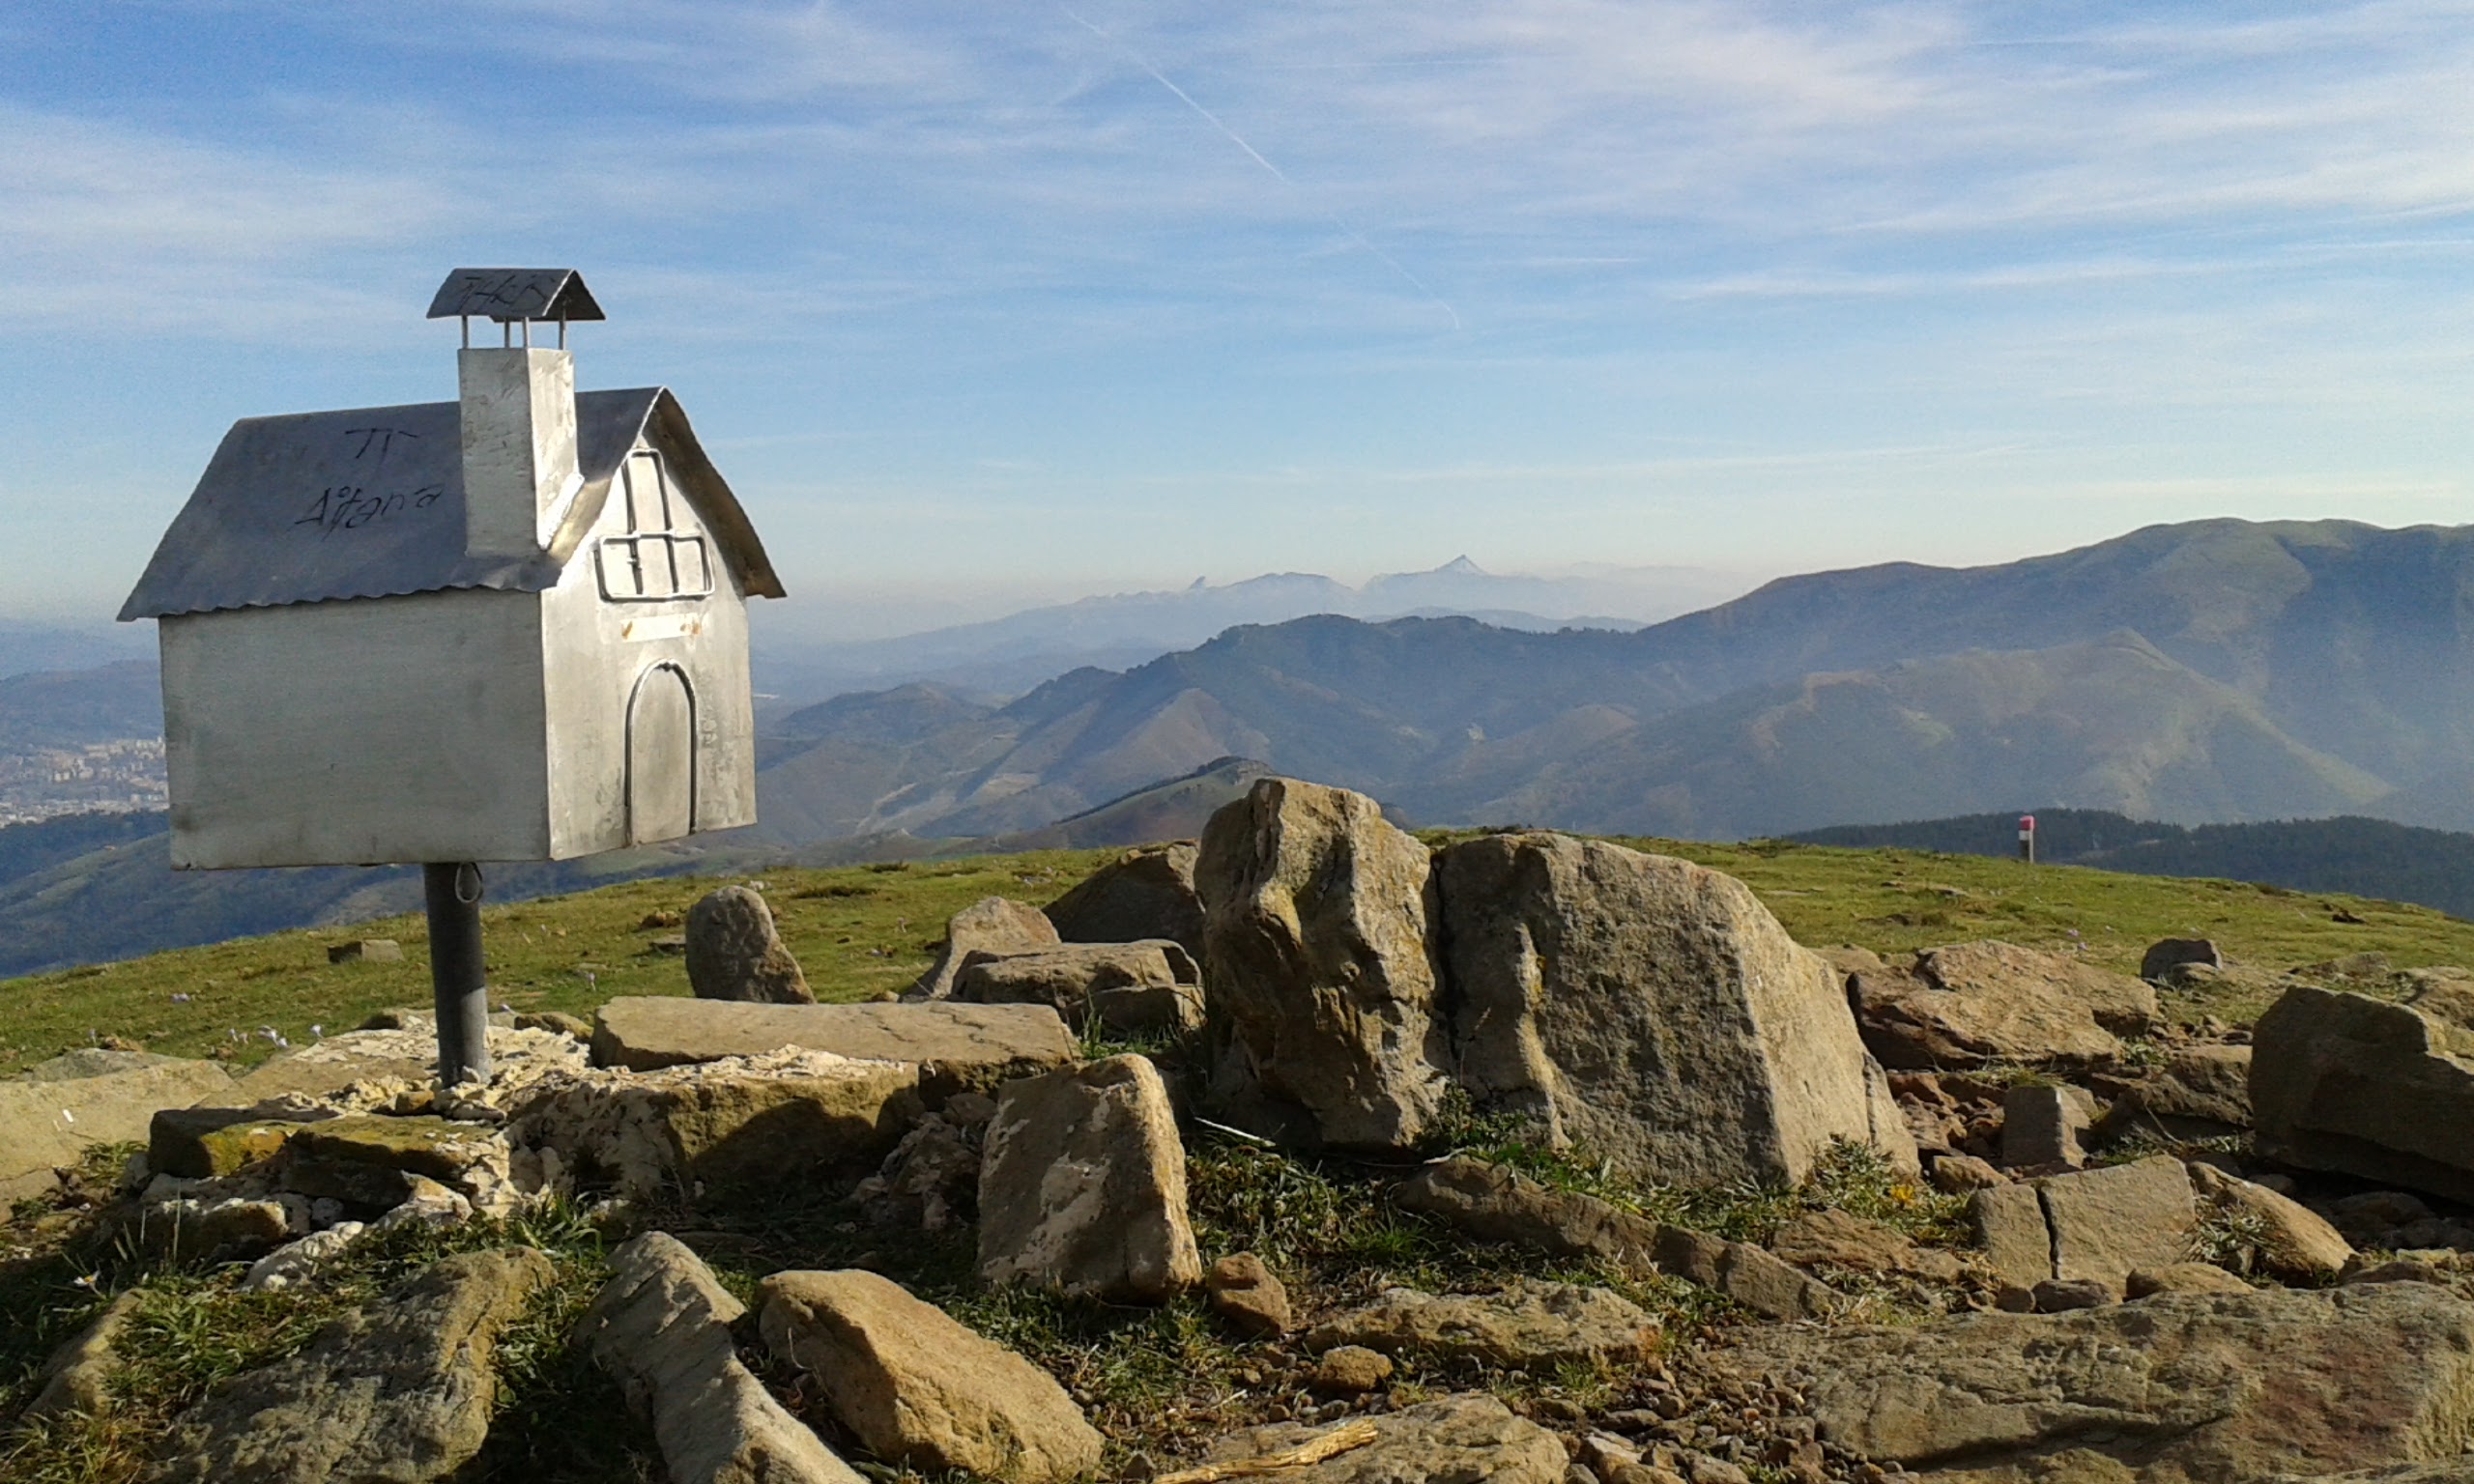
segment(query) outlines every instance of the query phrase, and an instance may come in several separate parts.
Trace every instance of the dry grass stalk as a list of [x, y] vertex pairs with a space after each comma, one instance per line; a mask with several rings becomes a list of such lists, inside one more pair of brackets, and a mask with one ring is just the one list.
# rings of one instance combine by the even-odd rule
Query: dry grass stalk
[[1263, 1474], [1311, 1465], [1374, 1441], [1380, 1433], [1372, 1421], [1359, 1420], [1316, 1437], [1287, 1450], [1256, 1458], [1205, 1465], [1194, 1469], [1156, 1476], [1151, 1484], [1214, 1484], [1221, 1480]]

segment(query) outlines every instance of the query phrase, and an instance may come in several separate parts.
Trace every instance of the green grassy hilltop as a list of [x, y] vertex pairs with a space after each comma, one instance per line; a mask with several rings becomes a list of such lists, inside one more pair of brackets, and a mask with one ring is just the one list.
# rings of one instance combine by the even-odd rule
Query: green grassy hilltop
[[[1763, 842], [1731, 845], [1634, 839], [1626, 843], [1696, 861], [1745, 880], [1798, 940], [1817, 947], [1848, 943], [1884, 953], [1978, 938], [2081, 950], [2096, 964], [2135, 973], [2145, 946], [2161, 936], [2209, 936], [2233, 959], [2271, 972], [2375, 950], [2399, 967], [2474, 963], [2474, 925], [2428, 908], [2230, 882], [2141, 876], [1913, 850], [1835, 848]], [[430, 997], [422, 919], [413, 914], [343, 928], [298, 930], [0, 982], [0, 1072], [108, 1036], [168, 1053], [257, 1061], [273, 1050], [264, 1026], [294, 1042], [351, 1026], [382, 1007], [425, 1005]], [[763, 874], [768, 899], [820, 1000], [857, 1001], [907, 985], [923, 969], [952, 912], [988, 894], [1045, 903], [1116, 852], [1085, 849]], [[587, 1014], [612, 996], [687, 993], [683, 961], [669, 945], [687, 907], [718, 879], [673, 876], [484, 908], [491, 979], [497, 1001], [518, 1008]], [[362, 937], [394, 938], [407, 950], [404, 961], [328, 963], [326, 945]], [[2263, 1006], [2237, 1000], [2203, 1008], [2246, 1019]]]

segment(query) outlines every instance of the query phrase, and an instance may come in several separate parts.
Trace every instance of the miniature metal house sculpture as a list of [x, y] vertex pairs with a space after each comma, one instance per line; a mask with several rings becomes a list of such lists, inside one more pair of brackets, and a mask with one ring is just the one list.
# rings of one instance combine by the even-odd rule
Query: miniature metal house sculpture
[[[579, 274], [568, 270], [457, 270], [428, 311], [463, 322], [457, 401], [244, 419], [231, 428], [119, 615], [158, 620], [174, 867], [187, 869], [425, 863], [444, 1082], [488, 1071], [478, 926], [478, 862], [560, 860], [754, 822], [756, 792], [745, 599], [783, 593], [755, 531], [666, 388], [576, 393], [565, 324], [604, 318]], [[501, 325], [501, 347], [472, 347], [474, 317]], [[558, 347], [533, 346], [534, 327], [556, 323]]]

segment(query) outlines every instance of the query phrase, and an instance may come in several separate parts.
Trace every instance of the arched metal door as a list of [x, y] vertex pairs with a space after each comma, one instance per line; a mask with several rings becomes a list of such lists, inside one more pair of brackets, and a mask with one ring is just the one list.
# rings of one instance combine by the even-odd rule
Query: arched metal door
[[630, 843], [646, 843], [680, 838], [690, 833], [694, 824], [697, 738], [692, 689], [683, 671], [670, 663], [650, 668], [640, 676], [628, 704], [626, 794]]

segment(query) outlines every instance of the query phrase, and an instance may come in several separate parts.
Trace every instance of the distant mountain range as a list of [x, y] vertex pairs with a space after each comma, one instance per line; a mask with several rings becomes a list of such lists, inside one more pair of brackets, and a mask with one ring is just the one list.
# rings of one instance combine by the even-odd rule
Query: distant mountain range
[[[1881, 821], [2078, 810], [2187, 826], [2349, 814], [2439, 830], [2474, 829], [2474, 527], [2386, 529], [2346, 522], [2256, 524], [2227, 520], [2156, 527], [2059, 555], [1968, 570], [1894, 564], [1783, 579], [1726, 604], [1646, 627], [1516, 628], [1455, 615], [1373, 622], [1329, 614], [1236, 626], [1124, 670], [1079, 667], [1010, 699], [923, 680], [776, 710], [760, 744], [760, 825], [706, 843], [711, 861], [918, 855], [970, 842], [1099, 843], [1191, 830], [1258, 768], [1360, 788], [1413, 824], [1536, 824], [1587, 832], [1711, 839], [1782, 835]], [[1099, 643], [1126, 613], [1198, 614], [1213, 605], [1333, 595], [1321, 578], [1276, 578], [1186, 595], [1100, 600], [1019, 615], [941, 653], [992, 655], [995, 630], [1051, 656], [1059, 635]], [[60, 879], [0, 895], [0, 944], [38, 900], [58, 931], [158, 910], [136, 884], [79, 906], [81, 888]], [[1357, 597], [1399, 602], [1498, 592], [1501, 580], [1456, 565], [1370, 585]], [[121, 699], [90, 704], [99, 726], [146, 699], [129, 674], [85, 673]], [[0, 681], [0, 728], [14, 705], [51, 680]], [[94, 863], [51, 867], [90, 885], [120, 879]], [[2438, 887], [2389, 893], [2437, 904]]]
[[2010, 809], [2036, 800], [2187, 823], [2358, 813], [2444, 829], [2474, 825], [2474, 528], [2223, 521], [2158, 527], [2057, 556], [1968, 570], [1894, 564], [1780, 580], [1738, 600], [1637, 631], [1520, 632], [1458, 617], [1370, 623], [1328, 615], [1240, 628], [1121, 672], [1076, 670], [1002, 705], [932, 685], [844, 697], [780, 719], [760, 778], [761, 834], [783, 841], [882, 832], [984, 837], [1032, 830], [1228, 755], [1369, 792], [1424, 822], [1526, 822], [1591, 831], [1725, 838]]
[[1723, 573], [1686, 567], [1607, 568], [1556, 578], [1489, 574], [1464, 556], [1431, 571], [1376, 576], [1358, 588], [1313, 573], [1270, 574], [1215, 587], [1199, 580], [1187, 588], [1093, 597], [906, 637], [858, 642], [830, 642], [772, 632], [760, 620], [756, 655], [759, 689], [796, 701], [929, 681], [966, 695], [1005, 698], [1079, 668], [1124, 670], [1205, 642], [1234, 625], [1277, 623], [1320, 614], [1378, 619], [1459, 614], [1509, 629], [1550, 630], [1568, 625], [1629, 629], [1717, 603], [1744, 591], [1746, 582]]
[[34, 672], [82, 670], [127, 660], [151, 660], [156, 648], [154, 632], [144, 626], [99, 623], [85, 626], [57, 625], [0, 618], [0, 678]]

